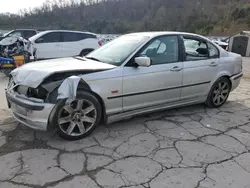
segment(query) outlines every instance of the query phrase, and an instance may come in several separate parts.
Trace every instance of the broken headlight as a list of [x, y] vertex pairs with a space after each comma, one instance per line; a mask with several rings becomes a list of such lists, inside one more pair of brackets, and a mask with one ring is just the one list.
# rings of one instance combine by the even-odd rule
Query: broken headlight
[[24, 95], [29, 98], [35, 98], [39, 99], [46, 100], [47, 96], [48, 96], [48, 92], [43, 88], [42, 87], [34, 88], [33, 88], [26, 86], [19, 85], [15, 90], [16, 90], [16, 92], [22, 95]]
[[41, 99], [46, 100], [48, 93], [45, 89], [41, 87], [35, 88], [33, 88], [29, 87], [27, 91], [27, 92], [26, 96], [29, 97]]

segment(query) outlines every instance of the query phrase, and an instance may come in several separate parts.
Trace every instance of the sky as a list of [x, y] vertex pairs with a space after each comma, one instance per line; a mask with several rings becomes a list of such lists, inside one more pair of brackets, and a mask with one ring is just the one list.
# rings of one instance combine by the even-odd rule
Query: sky
[[37, 6], [41, 6], [47, 0], [0, 0], [1, 3], [0, 8], [0, 13], [4, 13], [8, 12], [13, 13], [19, 13], [17, 12], [21, 9], [27, 8], [26, 9], [37, 7]]

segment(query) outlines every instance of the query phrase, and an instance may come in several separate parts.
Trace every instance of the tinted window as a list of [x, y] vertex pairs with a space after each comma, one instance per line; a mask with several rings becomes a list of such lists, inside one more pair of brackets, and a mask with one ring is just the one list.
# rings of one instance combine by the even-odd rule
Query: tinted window
[[207, 45], [205, 41], [197, 39], [184, 38], [184, 43], [186, 55], [186, 60], [188, 61], [197, 60], [208, 59], [209, 57]]
[[209, 54], [210, 58], [219, 58], [219, 51], [213, 44], [209, 43], [207, 43], [209, 51]]
[[25, 38], [29, 38], [35, 35], [37, 33], [34, 31], [24, 31], [23, 34], [24, 39]]
[[163, 36], [165, 37], [160, 37], [156, 39], [154, 39], [145, 47], [141, 53], [139, 53], [139, 56], [146, 56], [151, 58], [153, 66], [154, 65], [168, 63], [177, 62], [178, 60], [178, 40], [177, 36]]
[[83, 39], [90, 38], [97, 38], [97, 36], [92, 34], [83, 33], [82, 35]]
[[94, 35], [82, 33], [67, 32], [63, 32], [62, 35], [63, 41], [66, 42], [71, 42], [83, 40], [87, 38], [96, 38], [96, 36]]
[[79, 33], [67, 32], [63, 32], [62, 34], [62, 38], [64, 42], [69, 42], [78, 41], [82, 40], [82, 35]]
[[[51, 32], [53, 33], [49, 33], [44, 35], [35, 41], [37, 42], [39, 41], [39, 43], [48, 43], [61, 42], [61, 36], [60, 32]], [[39, 40], [41, 40], [42, 38], [42, 41]]]

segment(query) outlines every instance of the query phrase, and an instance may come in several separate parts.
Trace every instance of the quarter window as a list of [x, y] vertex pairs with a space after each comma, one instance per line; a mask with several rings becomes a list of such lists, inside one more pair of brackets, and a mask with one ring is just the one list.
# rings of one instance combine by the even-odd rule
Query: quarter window
[[184, 44], [186, 56], [186, 60], [188, 61], [199, 60], [208, 59], [209, 57], [209, 52], [207, 46], [206, 41], [201, 40], [197, 39], [194, 39], [184, 38]]
[[207, 43], [208, 47], [209, 53], [210, 58], [219, 58], [219, 52], [217, 48], [212, 44], [211, 43]]
[[95, 38], [96, 40], [97, 36], [93, 34], [83, 33], [82, 35], [82, 39], [91, 38]]
[[165, 36], [154, 39], [147, 45], [143, 49], [141, 53], [139, 53], [139, 56], [143, 56], [150, 57], [152, 61], [152, 65], [163, 64], [168, 63], [177, 62], [179, 58], [178, 43], [178, 37], [176, 36]]

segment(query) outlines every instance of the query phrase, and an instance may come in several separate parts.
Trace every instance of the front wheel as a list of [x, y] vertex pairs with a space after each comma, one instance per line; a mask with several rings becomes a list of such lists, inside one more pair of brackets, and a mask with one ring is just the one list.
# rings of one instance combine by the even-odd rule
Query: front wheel
[[218, 79], [214, 84], [211, 89], [207, 98], [206, 104], [210, 107], [215, 108], [221, 107], [227, 100], [229, 96], [231, 88], [231, 84], [228, 78], [224, 77], [223, 77], [219, 79]]
[[99, 102], [96, 98], [96, 97], [87, 92], [83, 91], [79, 91], [81, 92], [78, 92], [77, 97], [73, 102], [69, 104], [65, 104], [65, 102], [64, 101], [58, 104], [57, 105], [57, 110], [54, 116], [54, 122], [56, 123], [59, 136], [65, 139], [70, 140], [78, 140], [83, 138], [87, 136], [92, 133], [96, 126], [100, 123], [102, 112], [101, 106]]

